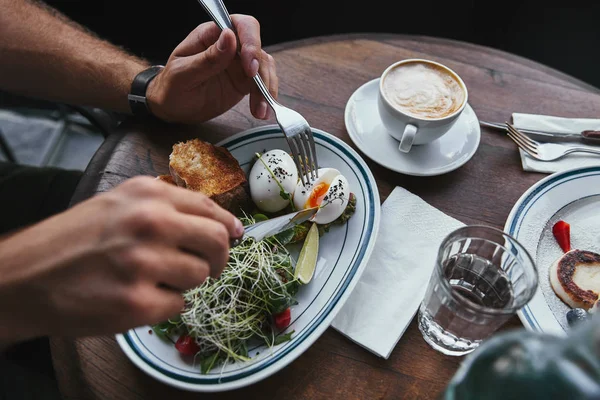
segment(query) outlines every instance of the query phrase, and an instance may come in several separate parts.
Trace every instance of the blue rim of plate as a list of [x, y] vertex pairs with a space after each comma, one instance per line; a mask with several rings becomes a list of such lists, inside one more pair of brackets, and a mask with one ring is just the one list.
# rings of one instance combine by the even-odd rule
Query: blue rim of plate
[[[352, 166], [356, 167], [366, 185], [362, 192], [367, 194], [369, 201], [365, 201], [365, 206], [369, 206], [365, 211], [365, 219], [368, 226], [362, 231], [367, 233], [367, 239], [360, 238], [360, 247], [353, 258], [353, 264], [341, 283], [342, 287], [336, 290], [324, 307], [324, 311], [302, 331], [300, 336], [295, 337], [288, 346], [266, 361], [258, 368], [224, 377], [216, 376], [209, 378], [207, 374], [200, 378], [181, 375], [165, 369], [157, 365], [151, 360], [146, 355], [131, 338], [133, 330], [117, 336], [121, 336], [132, 351], [144, 364], [168, 378], [187, 384], [206, 385], [218, 385], [238, 381], [242, 379], [261, 372], [272, 366], [306, 341], [323, 322], [330, 317], [331, 312], [337, 304], [354, 278], [359, 267], [368, 260], [373, 246], [373, 240], [369, 240], [368, 236], [375, 236], [374, 229], [379, 220], [376, 208], [379, 204], [378, 188], [372, 184], [375, 180], [365, 163], [356, 152], [341, 140], [323, 131], [313, 129], [314, 137], [326, 143], [341, 152], [345, 158], [352, 161]], [[217, 144], [231, 148], [240, 143], [265, 137], [269, 139], [278, 137], [273, 135], [277, 134], [283, 137], [280, 129], [276, 127], [263, 127], [243, 132]]]
[[[505, 231], [512, 236], [519, 240], [518, 235], [521, 228], [524, 218], [536, 202], [545, 194], [551, 190], [569, 181], [600, 175], [600, 166], [591, 166], [593, 167], [577, 168], [555, 173], [545, 178], [538, 182], [522, 195], [513, 208], [507, 220], [505, 227]], [[525, 326], [534, 331], [544, 332], [539, 322], [536, 318], [528, 303], [518, 314]]]

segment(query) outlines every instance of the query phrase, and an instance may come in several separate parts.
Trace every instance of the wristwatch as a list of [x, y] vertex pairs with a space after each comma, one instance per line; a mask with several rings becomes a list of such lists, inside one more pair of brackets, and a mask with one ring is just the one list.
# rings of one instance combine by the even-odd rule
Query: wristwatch
[[143, 117], [148, 117], [152, 115], [147, 103], [146, 91], [149, 84], [165, 66], [159, 65], [154, 65], [138, 73], [132, 82], [130, 92], [128, 95], [128, 99], [131, 110], [134, 116]]

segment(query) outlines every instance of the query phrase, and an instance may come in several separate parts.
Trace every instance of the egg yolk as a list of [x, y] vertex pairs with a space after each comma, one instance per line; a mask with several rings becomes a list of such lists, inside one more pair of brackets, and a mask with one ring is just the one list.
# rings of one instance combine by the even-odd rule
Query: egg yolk
[[315, 186], [312, 190], [308, 200], [306, 203], [305, 208], [311, 208], [319, 206], [323, 200], [327, 193], [329, 188], [329, 185], [323, 182], [321, 182]]

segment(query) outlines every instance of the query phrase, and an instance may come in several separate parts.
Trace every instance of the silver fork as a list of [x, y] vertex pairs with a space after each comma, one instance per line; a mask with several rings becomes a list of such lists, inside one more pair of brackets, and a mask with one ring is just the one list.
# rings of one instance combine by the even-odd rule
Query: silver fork
[[[302, 115], [295, 111], [282, 105], [273, 98], [259, 74], [253, 77], [253, 78], [260, 91], [273, 111], [279, 126], [283, 132], [286, 138], [299, 174], [303, 184], [304, 185], [318, 178], [318, 165], [316, 149], [312, 131], [307, 121]], [[198, 0], [217, 25], [223, 30], [230, 29], [237, 34], [227, 10], [222, 0]]]
[[520, 148], [533, 158], [542, 161], [553, 161], [564, 157], [569, 154], [576, 152], [582, 152], [600, 155], [600, 150], [585, 147], [573, 146], [551, 143], [540, 143], [532, 139], [526, 135], [518, 131], [514, 126], [507, 122], [506, 123], [508, 130], [507, 134], [517, 145]]

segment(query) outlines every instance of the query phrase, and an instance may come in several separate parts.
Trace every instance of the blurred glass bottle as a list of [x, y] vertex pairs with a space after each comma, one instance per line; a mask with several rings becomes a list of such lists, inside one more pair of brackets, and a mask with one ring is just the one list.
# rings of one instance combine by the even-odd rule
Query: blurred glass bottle
[[596, 313], [594, 317], [580, 323], [570, 331], [567, 337], [560, 337], [524, 330], [505, 332], [491, 338], [467, 357], [449, 384], [442, 396], [444, 400], [497, 399], [535, 399], [533, 398], [578, 400], [600, 399], [600, 313]]

